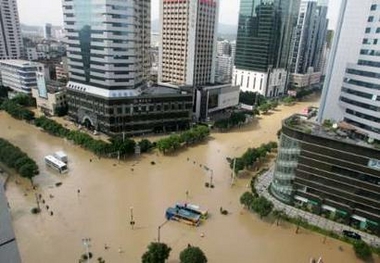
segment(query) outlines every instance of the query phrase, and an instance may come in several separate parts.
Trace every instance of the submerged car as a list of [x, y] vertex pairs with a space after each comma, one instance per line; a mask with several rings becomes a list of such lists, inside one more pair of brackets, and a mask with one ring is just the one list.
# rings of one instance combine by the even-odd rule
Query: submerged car
[[361, 236], [358, 234], [352, 231], [344, 230], [342, 231], [344, 236], [355, 239], [360, 240], [361, 240]]

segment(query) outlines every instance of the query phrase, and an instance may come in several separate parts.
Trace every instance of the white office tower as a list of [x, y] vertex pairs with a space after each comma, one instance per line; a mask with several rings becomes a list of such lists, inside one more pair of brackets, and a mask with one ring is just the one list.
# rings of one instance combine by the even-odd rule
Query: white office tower
[[158, 81], [161, 83], [169, 83], [177, 85], [187, 85], [196, 86], [214, 83], [215, 75], [217, 31], [219, 2], [218, 0], [160, 0], [160, 11], [161, 43], [159, 53], [159, 72]]
[[380, 42], [378, 43], [380, 36], [380, 0], [343, 0], [337, 29], [331, 52], [320, 109], [319, 118], [321, 122], [327, 119], [337, 121], [343, 121], [357, 128], [370, 138], [380, 140]]
[[0, 60], [7, 59], [18, 59], [22, 57], [23, 53], [23, 44], [21, 34], [20, 24], [17, 5], [17, 0], [0, 0]]
[[150, 0], [137, 1], [131, 0], [120, 1], [112, 0], [95, 1], [87, 0], [63, 0], [64, 26], [67, 32], [67, 53], [70, 77], [69, 89], [82, 89], [86, 88], [88, 95], [111, 97], [113, 92], [120, 94], [143, 87], [149, 75], [150, 65], [149, 49], [150, 45]]

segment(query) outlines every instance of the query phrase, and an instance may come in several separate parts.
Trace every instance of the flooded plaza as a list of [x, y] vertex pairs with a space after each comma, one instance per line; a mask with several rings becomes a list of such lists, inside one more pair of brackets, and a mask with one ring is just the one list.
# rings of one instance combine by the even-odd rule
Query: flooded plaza
[[[350, 245], [328, 238], [325, 242], [322, 235], [303, 230], [299, 234], [295, 234], [295, 227], [289, 224], [278, 226], [273, 222], [263, 220], [243, 209], [239, 202], [240, 195], [245, 191], [250, 178], [240, 179], [231, 188], [231, 171], [225, 158], [239, 156], [249, 147], [257, 147], [262, 143], [277, 140], [276, 134], [281, 126], [281, 120], [293, 113], [300, 112], [309, 105], [317, 105], [317, 98], [313, 101], [302, 102], [290, 107], [281, 106], [270, 115], [264, 116], [245, 127], [226, 133], [212, 133], [208, 142], [177, 152], [173, 155], [165, 156], [155, 152], [121, 161], [106, 159], [99, 159], [92, 154], [60, 138], [53, 137], [33, 126], [13, 119], [3, 112], [0, 113], [0, 136], [8, 140], [19, 147], [38, 163], [41, 173], [33, 180], [38, 186], [37, 191], [32, 190], [29, 182], [13, 175], [9, 182], [6, 193], [10, 204], [14, 228], [22, 260], [27, 263], [53, 262], [57, 263], [76, 262], [85, 251], [82, 239], [91, 238], [90, 249], [95, 258], [102, 257], [108, 262], [141, 262], [141, 256], [150, 242], [158, 240], [158, 226], [165, 222], [164, 215], [166, 208], [180, 201], [188, 201], [209, 209], [211, 217], [197, 228], [172, 221], [162, 226], [160, 233], [161, 242], [167, 243], [172, 249], [168, 263], [178, 263], [179, 253], [189, 244], [201, 247], [210, 262], [226, 263], [277, 262], [307, 263], [311, 257], [317, 258], [322, 257], [324, 263], [337, 262], [359, 262]], [[44, 156], [60, 150], [66, 151], [69, 159], [69, 173], [61, 175], [45, 166]], [[40, 214], [36, 215], [31, 214], [30, 209], [36, 206], [35, 193], [40, 194], [45, 201]], [[210, 181], [211, 171], [206, 171], [205, 165], [213, 171], [214, 190], [203, 185]], [[228, 215], [220, 215], [220, 206], [229, 211]], [[134, 228], [130, 227], [131, 211], [136, 224]], [[56, 187], [56, 182], [62, 182], [62, 186]], [[380, 262], [376, 256], [374, 262]]]

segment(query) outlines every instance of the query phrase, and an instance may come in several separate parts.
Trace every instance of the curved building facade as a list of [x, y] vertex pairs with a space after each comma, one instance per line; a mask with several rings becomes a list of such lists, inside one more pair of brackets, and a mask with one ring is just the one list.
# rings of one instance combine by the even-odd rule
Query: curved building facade
[[316, 123], [302, 120], [297, 114], [283, 121], [280, 146], [275, 168], [273, 181], [271, 185], [271, 193], [280, 201], [304, 207], [318, 214], [324, 214], [332, 219], [364, 229], [368, 229], [374, 233], [380, 235], [380, 150], [372, 145], [366, 143], [361, 132], [354, 127], [346, 123], [341, 123], [336, 129], [323, 127]]

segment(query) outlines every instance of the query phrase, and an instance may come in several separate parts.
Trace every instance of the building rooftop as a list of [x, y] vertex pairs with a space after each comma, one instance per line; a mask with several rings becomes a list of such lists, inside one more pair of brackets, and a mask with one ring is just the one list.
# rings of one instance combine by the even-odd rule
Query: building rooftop
[[156, 85], [154, 85], [150, 87], [144, 90], [143, 89], [142, 95], [162, 95], [175, 94], [179, 94], [183, 91], [182, 90], [178, 88], [174, 88], [166, 86]]
[[0, 62], [1, 64], [5, 64], [15, 66], [21, 67], [34, 66], [41, 66], [41, 64], [36, 62], [33, 62], [25, 60], [1, 60]]
[[4, 262], [21, 263], [21, 259], [19, 253], [12, 225], [10, 213], [8, 208], [8, 204], [3, 187], [2, 181], [0, 179], [0, 226], [1, 224], [0, 231], [0, 262]]
[[56, 93], [64, 90], [66, 86], [66, 84], [62, 82], [50, 80], [51, 81], [47, 81], [46, 86], [48, 92], [51, 93]]
[[345, 122], [335, 123], [327, 123], [322, 125], [315, 121], [311, 120], [305, 120], [305, 115], [299, 114], [295, 114], [290, 117], [284, 120], [284, 124], [289, 128], [293, 129], [298, 130], [304, 133], [309, 134], [316, 136], [334, 140], [368, 148], [375, 149], [380, 149], [380, 143], [373, 140], [364, 132], [360, 130], [354, 126], [350, 124]]

